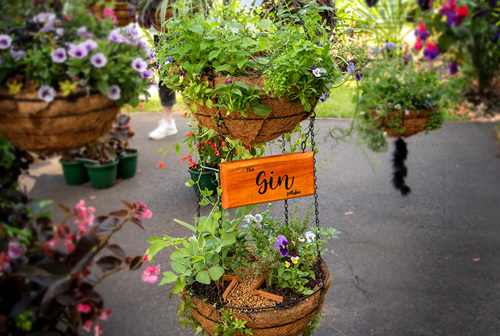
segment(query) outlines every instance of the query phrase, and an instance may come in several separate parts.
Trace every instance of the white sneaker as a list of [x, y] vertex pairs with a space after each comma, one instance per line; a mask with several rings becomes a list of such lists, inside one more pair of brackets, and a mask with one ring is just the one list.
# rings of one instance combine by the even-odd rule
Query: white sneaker
[[164, 119], [161, 119], [157, 128], [150, 133], [149, 134], [149, 138], [152, 139], [157, 140], [167, 137], [165, 136], [173, 135], [177, 133], [177, 129], [175, 124], [175, 120], [172, 119], [170, 123]]

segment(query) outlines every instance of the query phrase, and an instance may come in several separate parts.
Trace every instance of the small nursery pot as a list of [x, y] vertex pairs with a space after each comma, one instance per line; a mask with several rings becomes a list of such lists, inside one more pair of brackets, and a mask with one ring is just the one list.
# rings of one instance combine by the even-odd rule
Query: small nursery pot
[[86, 168], [89, 176], [92, 187], [98, 189], [108, 188], [114, 185], [116, 181], [117, 169], [119, 161], [118, 160], [111, 163], [105, 164], [93, 164], [85, 163]]
[[211, 190], [215, 192], [217, 190], [218, 184], [216, 177], [216, 171], [204, 171], [202, 172], [193, 170], [190, 168], [188, 168], [188, 172], [190, 173], [191, 179], [195, 182], [193, 186], [194, 190], [197, 195], [201, 195], [200, 190], [204, 190], [206, 189]]
[[135, 176], [137, 170], [138, 158], [139, 152], [135, 149], [127, 149], [124, 155], [119, 157], [119, 161], [117, 169], [117, 177], [125, 179], [131, 178]]
[[65, 180], [68, 185], [80, 185], [90, 180], [86, 169], [82, 161], [65, 161], [61, 159], [59, 161], [62, 167]]

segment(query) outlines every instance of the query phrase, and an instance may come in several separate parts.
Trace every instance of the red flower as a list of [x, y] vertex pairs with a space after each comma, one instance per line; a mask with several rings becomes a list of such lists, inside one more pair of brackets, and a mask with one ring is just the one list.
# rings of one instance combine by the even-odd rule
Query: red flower
[[250, 150], [249, 146], [245, 145], [244, 144], [244, 147], [246, 150]]
[[189, 137], [196, 135], [193, 133], [187, 133], [186, 136]]
[[183, 158], [181, 158], [181, 162], [184, 163], [189, 157], [190, 162], [191, 160], [192, 162], [191, 155], [190, 153], [189, 155]]
[[206, 144], [211, 145], [211, 141], [209, 139], [208, 141], [207, 139]]
[[162, 169], [166, 168], [164, 166], [164, 163], [163, 162], [159, 162], [157, 165], [158, 168]]
[[437, 42], [433, 43], [429, 41], [428, 40], [426, 44], [427, 46], [427, 50], [428, 48], [431, 52], [432, 51], [436, 50], [437, 46]]
[[456, 14], [461, 17], [467, 17], [469, 16], [468, 11], [468, 6], [464, 6], [456, 8]]
[[414, 46], [415, 49], [417, 50], [421, 50], [423, 48], [423, 44], [419, 36], [418, 38], [417, 36], [417, 40]]
[[222, 140], [222, 145], [223, 147], [227, 145], [226, 144], [224, 140]]

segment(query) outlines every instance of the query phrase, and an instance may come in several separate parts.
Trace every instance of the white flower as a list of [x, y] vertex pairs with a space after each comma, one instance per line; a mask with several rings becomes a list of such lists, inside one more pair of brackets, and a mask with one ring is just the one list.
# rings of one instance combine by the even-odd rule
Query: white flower
[[49, 102], [49, 103], [53, 101], [55, 96], [55, 89], [50, 86], [46, 85], [42, 85], [39, 89], [38, 91], [38, 95], [39, 99], [46, 101], [44, 102]]
[[116, 100], [120, 99], [121, 95], [121, 90], [119, 86], [117, 85], [113, 85], [109, 87], [108, 96], [108, 98], [112, 100]]
[[258, 223], [262, 222], [263, 218], [264, 217], [260, 214], [256, 214], [254, 218], [256, 219], [254, 220], [258, 222]]
[[299, 242], [305, 242], [305, 238], [302, 236], [301, 236], [298, 238]]
[[305, 232], [304, 236], [308, 243], [313, 242], [316, 238], [316, 237], [315, 233], [311, 231], [306, 231], [308, 232]]

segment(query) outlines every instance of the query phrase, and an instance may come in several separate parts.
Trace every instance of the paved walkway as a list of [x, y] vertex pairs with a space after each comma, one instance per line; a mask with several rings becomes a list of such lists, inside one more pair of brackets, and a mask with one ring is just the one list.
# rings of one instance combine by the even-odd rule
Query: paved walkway
[[[495, 154], [498, 146], [491, 123], [446, 123], [441, 130], [426, 135], [418, 135], [409, 139], [408, 184], [414, 190], [408, 197], [402, 197], [390, 184], [390, 153], [376, 155], [380, 165], [375, 175], [359, 148], [343, 143], [334, 147], [331, 140], [324, 141], [326, 132], [335, 126], [347, 126], [346, 121], [318, 120], [320, 153], [318, 162], [322, 169], [318, 171], [321, 225], [338, 228], [343, 233], [331, 245], [337, 254], [327, 254], [325, 258], [334, 278], [327, 299], [321, 327], [313, 334], [322, 336], [337, 335], [360, 336], [368, 335], [401, 336], [423, 335], [468, 336], [474, 335], [491, 336], [500, 335], [500, 160]], [[73, 207], [81, 198], [96, 209], [97, 215], [121, 208], [120, 199], [144, 201], [153, 212], [153, 218], [145, 222], [146, 232], [130, 224], [113, 239], [130, 255], [143, 254], [148, 246], [147, 239], [151, 236], [188, 234], [185, 229], [172, 221], [176, 218], [192, 223], [196, 207], [195, 193], [183, 184], [188, 178], [186, 167], [171, 148], [188, 130], [186, 123], [178, 117], [179, 134], [159, 141], [149, 141], [146, 136], [156, 124], [160, 114], [133, 114], [131, 123], [136, 132], [131, 145], [139, 150], [139, 171], [133, 179], [120, 181], [111, 189], [95, 190], [90, 185], [67, 186], [56, 158], [34, 164], [30, 170], [32, 177], [22, 178], [32, 199], [50, 199]], [[181, 336], [195, 334], [190, 330], [182, 330], [175, 314], [178, 298], [167, 299], [171, 286], [157, 286], [141, 282], [141, 272], [125, 272], [107, 279], [98, 289], [105, 297], [105, 305], [113, 311], [109, 320], [103, 323], [104, 336], [170, 335]], [[165, 252], [154, 261], [162, 265], [162, 270], [168, 270], [168, 258]], [[304, 208], [313, 200], [307, 197], [290, 202]], [[169, 148], [167, 156], [159, 154], [158, 149]], [[281, 201], [273, 207], [277, 214], [281, 211]], [[158, 169], [157, 163], [164, 161], [165, 169]]]

